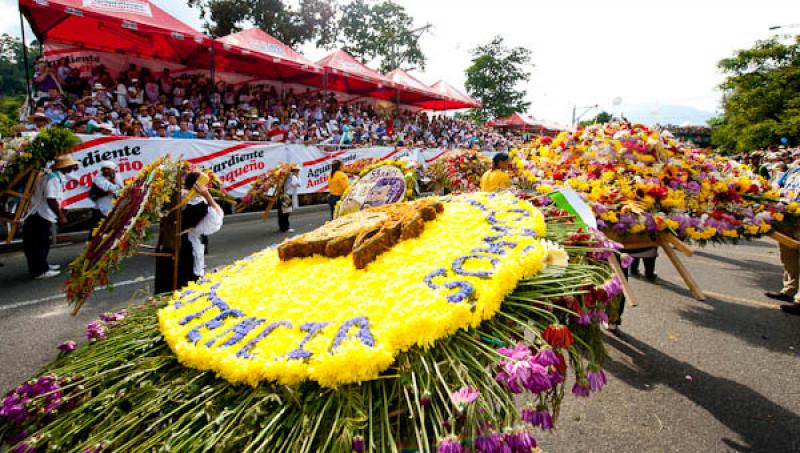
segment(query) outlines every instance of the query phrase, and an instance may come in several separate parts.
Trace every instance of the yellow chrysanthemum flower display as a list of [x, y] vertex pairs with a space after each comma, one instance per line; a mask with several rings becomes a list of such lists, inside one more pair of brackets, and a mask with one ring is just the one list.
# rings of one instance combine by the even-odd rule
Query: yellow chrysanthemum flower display
[[397, 354], [415, 346], [426, 347], [460, 329], [475, 326], [495, 315], [503, 300], [521, 279], [538, 273], [548, 263], [561, 263], [566, 255], [560, 247], [542, 239], [546, 231], [543, 216], [534, 206], [509, 194], [475, 193], [441, 198], [445, 210], [426, 225], [420, 236], [399, 242], [363, 269], [355, 269], [350, 257], [327, 258], [318, 255], [281, 261], [275, 249], [267, 249], [210, 275], [176, 293], [170, 304], [159, 312], [160, 330], [183, 365], [216, 372], [230, 382], [244, 382], [254, 385], [264, 380], [289, 384], [311, 379], [327, 387], [373, 379], [392, 364]]

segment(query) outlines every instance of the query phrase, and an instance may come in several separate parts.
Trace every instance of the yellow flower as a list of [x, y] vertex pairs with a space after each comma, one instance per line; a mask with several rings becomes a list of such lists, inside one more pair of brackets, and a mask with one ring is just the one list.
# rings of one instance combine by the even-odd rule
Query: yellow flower
[[645, 226], [641, 224], [635, 224], [628, 228], [628, 231], [633, 234], [637, 234], [645, 230]]

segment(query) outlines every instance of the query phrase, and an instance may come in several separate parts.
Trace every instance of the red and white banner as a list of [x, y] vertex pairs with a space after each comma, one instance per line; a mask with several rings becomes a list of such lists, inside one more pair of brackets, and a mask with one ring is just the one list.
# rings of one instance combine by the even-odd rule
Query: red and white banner
[[243, 196], [256, 178], [282, 162], [296, 164], [300, 169], [300, 193], [327, 192], [330, 163], [335, 159], [342, 160], [345, 165], [367, 158], [388, 159], [409, 158], [425, 166], [444, 154], [444, 149], [428, 149], [381, 147], [374, 147], [325, 152], [314, 146], [278, 144], [265, 142], [238, 142], [209, 140], [154, 138], [137, 138], [110, 136], [80, 136], [82, 143], [73, 149], [72, 157], [81, 163], [78, 171], [68, 175], [69, 180], [65, 184], [64, 209], [92, 208], [93, 204], [88, 195], [93, 179], [100, 171], [100, 163], [108, 159], [116, 163], [118, 173], [123, 180], [127, 181], [135, 177], [148, 163], [165, 154], [186, 160], [200, 167], [212, 169], [223, 181], [225, 191], [237, 198]]

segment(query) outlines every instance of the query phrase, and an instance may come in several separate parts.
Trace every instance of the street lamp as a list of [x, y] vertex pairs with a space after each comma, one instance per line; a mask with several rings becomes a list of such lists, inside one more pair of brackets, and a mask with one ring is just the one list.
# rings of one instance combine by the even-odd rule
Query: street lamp
[[575, 105], [573, 105], [572, 118], [572, 127], [576, 127], [576, 121], [579, 121], [581, 117], [587, 113], [591, 110], [599, 107], [598, 103], [593, 105], [581, 107], [581, 109], [585, 109], [581, 114], [576, 117], [576, 111], [578, 107]]

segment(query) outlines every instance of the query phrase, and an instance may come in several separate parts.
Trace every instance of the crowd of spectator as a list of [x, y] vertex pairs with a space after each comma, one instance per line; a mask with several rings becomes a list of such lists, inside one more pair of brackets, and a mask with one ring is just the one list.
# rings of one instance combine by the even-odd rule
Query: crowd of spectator
[[219, 81], [214, 85], [206, 75], [173, 75], [166, 67], [160, 74], [133, 64], [114, 78], [103, 65], [94, 67], [89, 75], [83, 75], [64, 60], [56, 64], [37, 63], [33, 81], [35, 100], [31, 114], [21, 128], [25, 130], [35, 130], [57, 124], [74, 129], [78, 133], [149, 137], [191, 138], [242, 141], [269, 141], [302, 144], [345, 146], [393, 145], [402, 146], [478, 148], [482, 150], [506, 151], [519, 142], [519, 137], [478, 126], [468, 121], [399, 109], [381, 110], [365, 102], [350, 103], [341, 101], [333, 94], [310, 89], [296, 93], [291, 87], [281, 94], [271, 85], [234, 85]]
[[785, 181], [786, 176], [800, 168], [800, 147], [796, 148], [789, 148], [785, 146], [771, 147], [766, 150], [760, 150], [749, 153], [743, 153], [732, 156], [735, 160], [748, 164], [761, 176], [770, 181], [771, 185], [778, 189], [782, 187]]

